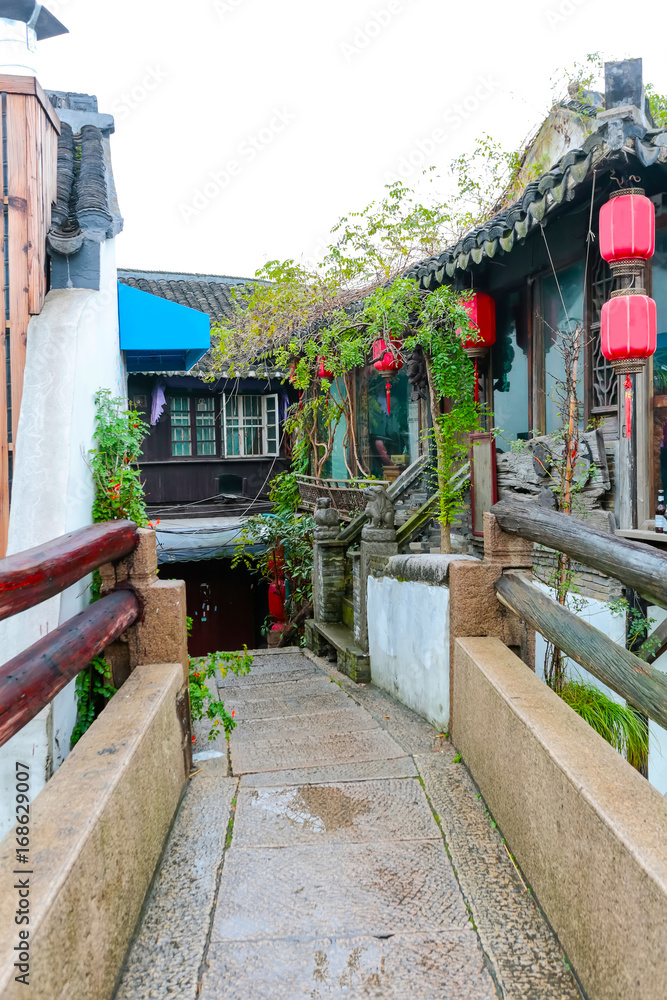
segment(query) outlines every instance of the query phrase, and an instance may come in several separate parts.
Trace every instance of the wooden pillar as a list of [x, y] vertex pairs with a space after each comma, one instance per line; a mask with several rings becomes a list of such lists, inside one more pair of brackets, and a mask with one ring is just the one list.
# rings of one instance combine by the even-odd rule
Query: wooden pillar
[[2, 337], [0, 341], [0, 558], [6, 551], [13, 471], [25, 368], [28, 323], [31, 315], [41, 312], [46, 291], [46, 238], [51, 221], [51, 208], [56, 199], [57, 181], [57, 138], [60, 131], [59, 119], [38, 82], [32, 77], [0, 75], [2, 173], [3, 204], [0, 225], [3, 251], [0, 263], [1, 279]]

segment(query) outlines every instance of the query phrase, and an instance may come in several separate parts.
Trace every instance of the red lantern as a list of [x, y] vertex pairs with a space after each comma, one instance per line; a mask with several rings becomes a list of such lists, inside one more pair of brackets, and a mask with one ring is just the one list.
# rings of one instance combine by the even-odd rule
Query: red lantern
[[626, 372], [642, 370], [645, 360], [655, 352], [657, 344], [657, 317], [656, 302], [641, 291], [623, 289], [612, 293], [611, 299], [603, 304], [601, 316], [601, 347], [604, 357], [608, 359], [615, 368]]
[[462, 345], [469, 357], [474, 358], [475, 364], [475, 401], [479, 402], [478, 358], [483, 355], [495, 343], [496, 335], [495, 301], [488, 294], [481, 292], [475, 292], [470, 300], [465, 302], [464, 307], [469, 317], [476, 336], [471, 335], [462, 340]]
[[631, 260], [642, 261], [652, 257], [655, 249], [655, 206], [644, 194], [642, 188], [620, 190], [611, 194], [609, 201], [602, 206], [599, 219], [600, 241], [600, 252], [602, 257], [611, 264]]
[[464, 307], [470, 319], [471, 324], [477, 336], [468, 336], [463, 340], [462, 345], [465, 351], [472, 357], [479, 357], [496, 342], [496, 327], [495, 302], [491, 296], [482, 292], [475, 292], [470, 300], [464, 302]]
[[655, 301], [643, 293], [643, 289], [623, 289], [613, 292], [610, 300], [603, 304], [601, 316], [601, 348], [603, 354], [617, 371], [627, 373], [624, 385], [625, 394], [626, 437], [631, 438], [632, 414], [632, 384], [629, 373], [641, 371], [647, 358], [655, 352], [657, 343], [657, 311]]
[[318, 378], [323, 379], [331, 380], [335, 377], [333, 373], [328, 370], [325, 366], [325, 359], [322, 357], [318, 357], [319, 366], [318, 373]]
[[[390, 378], [398, 372], [403, 366], [403, 362], [398, 354], [394, 354], [384, 339], [379, 339], [373, 345], [373, 360], [374, 366], [379, 373], [387, 375], [386, 389], [387, 395], [387, 412], [389, 416], [391, 412], [390, 395], [391, 382]], [[396, 348], [400, 347], [400, 342], [391, 338], [391, 342]]]

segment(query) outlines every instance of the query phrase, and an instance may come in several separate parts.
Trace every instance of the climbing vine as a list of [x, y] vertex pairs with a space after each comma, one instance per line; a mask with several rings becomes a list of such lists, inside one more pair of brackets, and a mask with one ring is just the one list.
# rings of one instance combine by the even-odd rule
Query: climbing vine
[[[149, 426], [126, 400], [112, 396], [110, 390], [99, 390], [95, 397], [95, 427], [93, 437], [96, 446], [91, 450], [89, 463], [95, 491], [91, 519], [96, 523], [119, 519], [131, 519], [140, 527], [148, 526], [143, 487], [138, 469], [133, 467], [141, 454], [141, 445], [149, 430]], [[72, 747], [89, 728], [116, 691], [111, 678], [111, 667], [103, 657], [96, 657], [78, 676], [75, 683], [77, 710], [76, 721], [71, 740]], [[93, 575], [91, 587], [91, 603], [100, 598], [100, 574], [96, 571]]]
[[93, 521], [97, 523], [117, 519], [130, 519], [140, 527], [148, 526], [144, 494], [139, 471], [134, 466], [141, 454], [142, 443], [149, 431], [149, 425], [142, 419], [134, 407], [123, 399], [112, 397], [109, 390], [100, 390], [95, 397], [96, 412], [94, 438], [95, 446], [90, 453], [90, 463], [95, 491], [93, 506]]

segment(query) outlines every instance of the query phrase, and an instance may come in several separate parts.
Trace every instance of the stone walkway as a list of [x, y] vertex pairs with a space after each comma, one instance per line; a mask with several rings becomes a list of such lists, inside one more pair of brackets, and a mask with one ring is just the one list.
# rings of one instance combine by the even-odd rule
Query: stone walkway
[[[501, 836], [452, 744], [423, 720], [372, 686], [357, 686], [326, 663], [300, 651], [259, 651], [247, 678], [228, 677], [221, 685], [222, 696], [240, 722], [231, 740], [231, 771], [225, 754], [197, 762], [158, 871], [115, 1000], [172, 997], [181, 1000], [331, 1000], [338, 997], [395, 1000], [577, 1000], [580, 995], [565, 958], [508, 853]], [[205, 727], [199, 727], [195, 752], [209, 752]]]

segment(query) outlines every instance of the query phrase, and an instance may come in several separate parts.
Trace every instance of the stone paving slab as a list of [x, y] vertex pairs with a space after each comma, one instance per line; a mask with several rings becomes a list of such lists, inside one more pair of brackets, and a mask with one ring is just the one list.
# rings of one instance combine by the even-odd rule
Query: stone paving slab
[[264, 681], [252, 685], [243, 683], [243, 679], [234, 676], [235, 684], [224, 688], [225, 704], [249, 700], [256, 700], [266, 698], [301, 698], [332, 691], [334, 685], [330, 678], [314, 672], [311, 676], [291, 681], [274, 681], [268, 683]]
[[283, 770], [289, 767], [303, 767], [371, 760], [384, 760], [406, 756], [401, 747], [382, 729], [361, 732], [320, 736], [305, 736], [249, 742], [231, 743], [232, 771], [236, 775], [252, 772]]
[[[334, 669], [322, 658], [313, 656], [313, 662], [332, 677], [356, 702], [383, 726], [404, 749], [408, 754], [426, 753], [443, 748], [443, 739], [433, 726], [411, 710], [398, 702], [385, 692], [371, 684], [357, 684], [345, 675]], [[446, 741], [453, 757], [455, 751], [447, 739]]]
[[439, 818], [463, 894], [472, 913], [483, 946], [488, 956], [497, 982], [501, 985], [505, 1000], [581, 1000], [581, 995], [556, 939], [513, 865], [504, 847], [501, 834], [495, 826], [471, 777], [463, 764], [446, 764], [436, 755], [423, 755], [415, 758], [431, 803]]
[[212, 943], [199, 1000], [296, 1000], [301, 997], [316, 1000], [370, 1000], [498, 1000], [474, 931], [462, 930], [433, 934], [397, 935], [387, 940], [379, 940], [369, 936], [349, 938], [326, 938], [305, 942], [287, 940]]
[[421, 786], [416, 779], [389, 779], [278, 788], [241, 789], [238, 796], [234, 833], [234, 845], [240, 847], [279, 847], [303, 844], [325, 844], [430, 839], [440, 839], [440, 834]]
[[191, 778], [166, 846], [164, 856], [147, 899], [139, 933], [131, 948], [115, 1000], [143, 1000], [147, 998], [177, 997], [181, 1000], [195, 1000], [201, 964], [209, 932], [211, 911], [215, 901], [218, 875], [223, 856], [227, 827], [237, 783], [236, 779], [225, 777], [226, 759], [201, 762], [201, 771]]
[[407, 778], [417, 776], [418, 772], [411, 757], [401, 757], [388, 761], [369, 761], [309, 768], [293, 769], [271, 772], [242, 775], [240, 788], [282, 787], [289, 785], [326, 783], [333, 782], [362, 781], [385, 778]]
[[216, 909], [211, 934], [211, 941], [288, 938], [306, 940], [324, 936], [389, 935], [393, 934], [431, 932], [469, 927], [469, 916], [463, 902], [442, 840], [430, 841], [375, 842], [370, 844], [329, 844], [325, 846], [301, 846], [278, 849], [230, 847], [225, 860], [222, 904]]
[[251, 697], [231, 699], [226, 691], [224, 699], [227, 709], [236, 709], [238, 720], [265, 719], [302, 716], [309, 716], [314, 713], [330, 711], [344, 706], [353, 705], [354, 701], [334, 684], [333, 688], [325, 689], [324, 693], [275, 697], [255, 697], [254, 692]]
[[237, 727], [233, 732], [232, 739], [235, 745], [241, 742], [282, 738], [292, 735], [314, 735], [321, 736], [370, 730], [379, 728], [378, 722], [362, 709], [351, 701], [348, 705], [331, 711], [299, 716], [245, 721], [240, 718]]
[[241, 677], [229, 672], [225, 678], [219, 676], [216, 681], [218, 688], [223, 691], [229, 688], [240, 686], [240, 681], [244, 688], [251, 688], [255, 686], [296, 681], [307, 680], [317, 677], [321, 679], [324, 675], [311, 663], [307, 661], [302, 664], [275, 670], [263, 670], [259, 671], [252, 668], [250, 673]]

